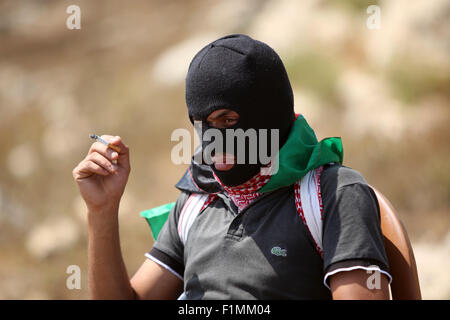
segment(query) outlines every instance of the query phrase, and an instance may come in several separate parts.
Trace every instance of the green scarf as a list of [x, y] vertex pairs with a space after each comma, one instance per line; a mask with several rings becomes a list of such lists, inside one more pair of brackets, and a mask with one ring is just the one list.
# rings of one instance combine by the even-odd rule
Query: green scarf
[[331, 162], [342, 163], [343, 159], [343, 148], [341, 139], [339, 137], [325, 138], [319, 142], [316, 137], [314, 130], [308, 124], [302, 115], [298, 115], [297, 119], [294, 123], [293, 127], [290, 132], [287, 140], [280, 150], [278, 159], [279, 165], [277, 173], [272, 176], [267, 184], [262, 187], [258, 192], [269, 192], [279, 188], [293, 184], [307, 174], [311, 170]]
[[[313, 130], [308, 124], [302, 115], [299, 114], [290, 132], [287, 140], [280, 150], [278, 159], [279, 163], [279, 167], [277, 173], [272, 176], [267, 184], [257, 191], [262, 192], [269, 192], [285, 186], [289, 186], [299, 180], [311, 170], [331, 162], [342, 163], [343, 159], [343, 147], [340, 137], [325, 138], [319, 142]], [[158, 207], [147, 210], [141, 212], [140, 215], [146, 219], [152, 231], [154, 239], [156, 239], [170, 212], [175, 205], [175, 201]]]

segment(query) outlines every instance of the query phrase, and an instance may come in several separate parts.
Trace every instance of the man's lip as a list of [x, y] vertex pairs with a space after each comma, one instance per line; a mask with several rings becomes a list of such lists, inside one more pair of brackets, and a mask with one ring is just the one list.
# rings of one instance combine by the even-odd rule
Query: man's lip
[[234, 155], [226, 154], [219, 154], [212, 157], [212, 160], [216, 169], [220, 171], [225, 171], [229, 170], [233, 167], [235, 163], [235, 159]]

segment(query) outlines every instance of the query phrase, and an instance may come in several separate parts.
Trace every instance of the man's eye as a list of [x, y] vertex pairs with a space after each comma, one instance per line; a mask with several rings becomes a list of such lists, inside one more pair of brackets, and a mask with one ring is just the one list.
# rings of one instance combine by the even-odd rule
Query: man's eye
[[238, 119], [232, 118], [226, 118], [222, 119], [219, 119], [211, 121], [207, 121], [207, 124], [212, 127], [219, 128], [226, 128], [234, 125], [237, 123]]

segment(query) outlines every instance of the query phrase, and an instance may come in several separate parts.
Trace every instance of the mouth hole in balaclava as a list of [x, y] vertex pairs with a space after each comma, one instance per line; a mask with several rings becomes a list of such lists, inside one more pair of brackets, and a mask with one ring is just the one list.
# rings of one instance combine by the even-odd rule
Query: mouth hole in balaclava
[[[202, 127], [196, 131], [200, 136], [204, 163], [210, 166], [222, 183], [231, 186], [238, 185], [254, 176], [259, 171], [261, 167], [267, 165], [274, 151], [270, 148], [273, 142], [272, 131], [267, 129], [257, 129], [247, 126], [241, 124], [241, 119], [244, 124], [249, 120], [242, 119], [238, 113], [233, 110], [221, 108], [214, 111], [201, 121], [196, 122]], [[259, 156], [266, 155], [266, 161]], [[278, 143], [278, 135], [274, 138]], [[262, 147], [264, 151], [260, 151]], [[266, 132], [260, 133], [265, 130]]]

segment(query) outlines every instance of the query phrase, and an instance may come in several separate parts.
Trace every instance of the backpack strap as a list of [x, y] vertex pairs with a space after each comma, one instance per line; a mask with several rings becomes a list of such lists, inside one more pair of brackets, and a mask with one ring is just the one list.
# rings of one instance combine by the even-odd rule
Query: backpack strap
[[322, 235], [323, 213], [323, 209], [320, 185], [320, 177], [323, 170], [323, 166], [316, 169], [311, 170], [300, 180], [296, 182], [294, 186], [295, 194], [295, 204], [299, 215], [306, 227], [314, 243], [317, 250], [321, 257], [323, 256]]
[[191, 227], [197, 216], [211, 203], [217, 198], [217, 194], [206, 194], [192, 193], [186, 201], [181, 211], [179, 216], [177, 228], [179, 237], [184, 246], [186, 241]]

